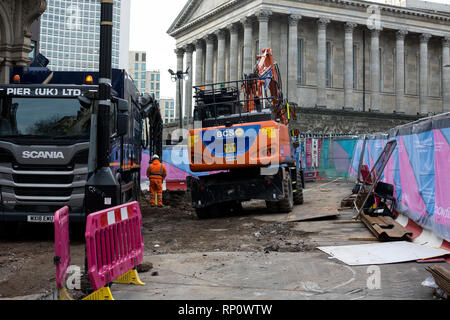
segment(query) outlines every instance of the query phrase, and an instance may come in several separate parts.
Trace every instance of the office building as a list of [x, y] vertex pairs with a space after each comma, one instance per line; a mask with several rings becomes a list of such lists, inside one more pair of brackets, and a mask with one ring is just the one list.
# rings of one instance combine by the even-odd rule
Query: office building
[[160, 70], [147, 71], [147, 53], [143, 51], [131, 51], [129, 54], [129, 65], [128, 72], [135, 81], [136, 85], [141, 92], [145, 92], [155, 96], [157, 100], [160, 99]]
[[174, 99], [172, 98], [163, 98], [165, 97], [161, 98], [159, 103], [162, 117], [164, 123], [170, 123], [174, 121], [175, 121], [175, 106]]
[[[49, 68], [54, 71], [97, 71], [99, 67], [100, 13], [101, 5], [100, 1], [84, 0], [48, 0], [46, 10], [41, 18], [40, 29], [40, 52], [50, 60]], [[130, 0], [114, 0], [113, 23], [112, 68], [127, 68], [128, 55], [130, 14]]]

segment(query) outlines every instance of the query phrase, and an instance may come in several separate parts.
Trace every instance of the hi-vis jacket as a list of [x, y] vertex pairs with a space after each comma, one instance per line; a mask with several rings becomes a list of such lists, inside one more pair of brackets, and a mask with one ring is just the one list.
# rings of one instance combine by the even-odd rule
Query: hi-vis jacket
[[165, 167], [159, 160], [155, 159], [148, 168], [147, 171], [147, 177], [151, 180], [159, 180], [163, 181], [167, 175], [167, 171]]

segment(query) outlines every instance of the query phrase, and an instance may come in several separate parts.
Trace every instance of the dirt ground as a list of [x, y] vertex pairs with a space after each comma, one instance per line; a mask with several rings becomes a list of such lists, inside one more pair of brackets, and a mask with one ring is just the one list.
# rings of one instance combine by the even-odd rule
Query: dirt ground
[[[268, 214], [263, 204], [255, 205], [251, 202], [242, 213], [231, 215], [224, 215], [214, 219], [206, 220], [199, 220], [191, 206], [188, 197], [184, 193], [165, 194], [166, 207], [162, 208], [149, 208], [148, 199], [144, 197], [141, 202], [141, 208], [143, 216], [143, 230], [146, 253], [154, 255], [173, 253], [217, 252], [302, 252], [314, 250], [314, 246], [309, 243], [306, 239], [308, 232], [293, 229], [294, 223], [287, 222], [267, 221], [256, 220], [253, 214]], [[53, 232], [53, 225], [22, 225], [9, 226], [8, 235], [0, 234], [0, 299], [20, 297], [38, 294], [47, 295], [54, 291], [55, 285], [55, 268], [53, 264], [54, 251]], [[71, 246], [72, 265], [77, 265], [84, 269], [84, 245], [80, 240], [72, 239]], [[336, 204], [341, 200], [336, 198]]]
[[[209, 252], [223, 253], [227, 252], [262, 253], [266, 254], [295, 252], [308, 253], [317, 253], [319, 245], [328, 245], [349, 244], [348, 236], [342, 236], [339, 229], [366, 237], [371, 235], [362, 224], [343, 225], [329, 219], [310, 222], [288, 222], [289, 215], [268, 213], [264, 202], [253, 201], [244, 204], [244, 210], [239, 213], [223, 215], [213, 219], [199, 220], [190, 204], [188, 195], [181, 193], [165, 194], [165, 208], [149, 208], [147, 195], [141, 202], [141, 209], [143, 216], [143, 231], [145, 246], [145, 256], [149, 257], [170, 254], [183, 254]], [[21, 299], [26, 296], [31, 299], [37, 299], [43, 296], [48, 298], [55, 290], [55, 268], [53, 264], [54, 250], [52, 225], [23, 225], [9, 230], [9, 236], [0, 235], [0, 299], [9, 298]], [[350, 193], [352, 185], [340, 182], [320, 182], [308, 184], [304, 194], [305, 204], [294, 211], [302, 213], [338, 208], [342, 199]], [[80, 266], [84, 271], [84, 244], [80, 240], [72, 239], [71, 246], [72, 265]]]
[[167, 199], [167, 208], [150, 208], [146, 202], [142, 200], [141, 209], [143, 213], [144, 236], [147, 253], [151, 250], [156, 254], [203, 252], [237, 252], [241, 251], [250, 252], [272, 251], [289, 252], [301, 252], [315, 249], [307, 245], [304, 241], [306, 233], [300, 230], [293, 230], [295, 223], [283, 222], [267, 222], [256, 219], [253, 215], [269, 214], [264, 203], [258, 202], [244, 203], [244, 211], [236, 214], [224, 213], [213, 219], [199, 220], [186, 197], [175, 194]]

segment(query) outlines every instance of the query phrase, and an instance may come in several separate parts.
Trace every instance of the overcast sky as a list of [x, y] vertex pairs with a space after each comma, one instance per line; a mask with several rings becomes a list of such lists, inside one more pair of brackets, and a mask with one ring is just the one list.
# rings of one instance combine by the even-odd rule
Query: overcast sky
[[176, 71], [176, 56], [174, 52], [176, 43], [174, 39], [167, 34], [168, 29], [188, 0], [131, 0], [131, 20], [130, 51], [147, 51], [147, 68], [152, 70], [156, 69], [161, 71], [161, 97], [170, 97], [175, 98], [175, 84], [171, 80], [168, 71], [169, 68]]
[[[130, 51], [147, 51], [147, 63], [148, 69], [158, 69], [161, 73], [161, 97], [175, 97], [175, 84], [171, 80], [168, 71], [169, 68], [176, 70], [175, 40], [166, 33], [168, 29], [188, 0], [131, 0], [131, 22]], [[427, 0], [434, 2], [446, 3], [450, 4], [450, 0]], [[386, 0], [373, 0], [384, 3]]]

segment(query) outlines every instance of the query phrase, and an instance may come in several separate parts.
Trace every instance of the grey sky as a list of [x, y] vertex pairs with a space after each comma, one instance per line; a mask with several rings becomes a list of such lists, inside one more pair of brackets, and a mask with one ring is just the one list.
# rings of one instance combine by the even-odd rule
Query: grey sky
[[170, 97], [175, 98], [175, 84], [171, 80], [168, 71], [169, 68], [176, 70], [175, 40], [167, 34], [167, 31], [174, 20], [187, 2], [187, 0], [166, 0], [160, 1], [156, 0], [131, 0], [131, 20], [130, 51], [147, 51], [147, 68], [152, 70], [156, 69], [161, 71], [161, 97]]
[[[174, 52], [175, 46], [175, 40], [166, 33], [172, 23], [188, 0], [131, 0], [131, 24], [130, 47], [130, 51], [147, 51], [148, 61], [148, 69], [159, 69], [161, 72], [161, 97], [175, 97], [175, 84], [171, 80], [168, 71], [169, 68], [176, 70], [176, 57]], [[431, 2], [437, 2], [450, 4], [450, 0], [427, 0]], [[373, 0], [373, 2], [388, 3], [393, 0]]]

